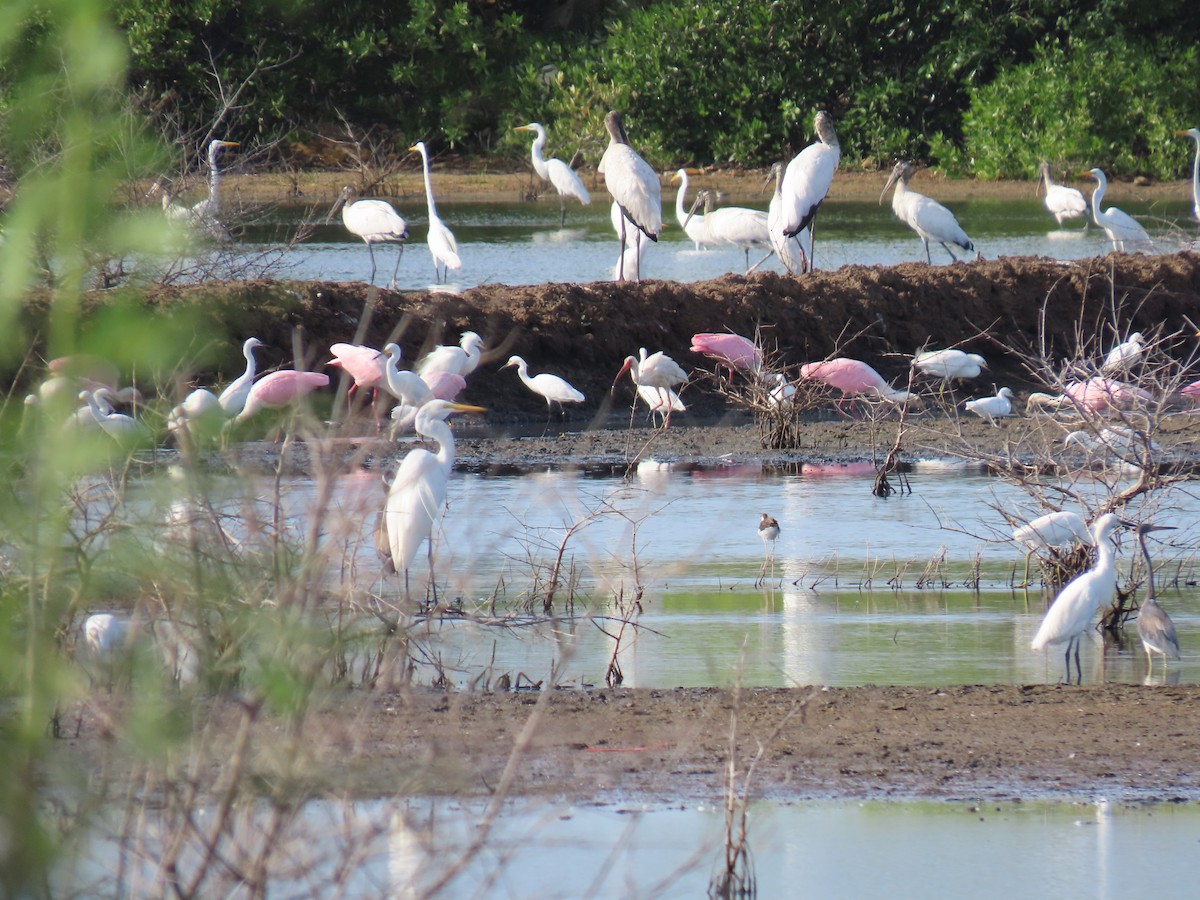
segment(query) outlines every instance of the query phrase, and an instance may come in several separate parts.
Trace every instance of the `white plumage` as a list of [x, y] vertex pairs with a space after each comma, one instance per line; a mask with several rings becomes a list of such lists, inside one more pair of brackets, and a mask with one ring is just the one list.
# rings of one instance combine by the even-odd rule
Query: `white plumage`
[[1127, 370], [1140, 359], [1144, 349], [1145, 339], [1141, 332], [1134, 332], [1124, 341], [1114, 346], [1107, 355], [1101, 367], [1102, 372], [1106, 374], [1118, 374]]
[[1193, 163], [1192, 193], [1193, 197], [1193, 215], [1195, 219], [1200, 220], [1200, 129], [1191, 128], [1186, 130], [1175, 131], [1175, 135], [1190, 137], [1196, 142], [1196, 152]]
[[416, 366], [416, 372], [428, 382], [433, 373], [444, 372], [460, 375], [465, 378], [473, 372], [479, 363], [483, 343], [482, 339], [476, 332], [466, 331], [461, 335], [459, 345], [439, 345], [423, 357]]
[[1151, 242], [1148, 233], [1133, 217], [1116, 207], [1111, 207], [1102, 211], [1100, 205], [1107, 187], [1107, 182], [1104, 172], [1098, 168], [1094, 168], [1079, 176], [1090, 176], [1098, 183], [1091, 196], [1092, 213], [1094, 222], [1104, 230], [1111, 242], [1115, 251], [1125, 252], [1128, 246], [1148, 246]]
[[978, 354], [968, 353], [955, 349], [918, 352], [914, 357], [912, 367], [922, 374], [946, 380], [957, 379], [969, 379], [978, 377], [987, 364], [985, 358]]
[[772, 246], [768, 226], [768, 213], [748, 208], [731, 206], [714, 208], [714, 193], [706, 190], [698, 193], [696, 203], [703, 202], [705, 211], [703, 216], [708, 243], [718, 246], [730, 246], [743, 249], [745, 256], [745, 266], [749, 269], [749, 251], [755, 247], [768, 248]]
[[457, 243], [453, 234], [438, 216], [432, 189], [427, 148], [423, 141], [419, 141], [409, 148], [410, 152], [418, 152], [422, 159], [424, 183], [427, 205], [428, 225], [427, 244], [435, 265], [435, 280], [440, 281], [447, 278], [450, 269], [459, 270], [463, 265], [457, 249]]
[[392, 281], [393, 286], [403, 252], [403, 244], [408, 238], [407, 223], [388, 202], [376, 199], [365, 199], [349, 202], [354, 193], [354, 188], [345, 186], [333, 210], [340, 206], [343, 223], [346, 229], [363, 240], [368, 248], [372, 265], [370, 283], [374, 283], [376, 263], [372, 248], [375, 243], [394, 243], [399, 245]]
[[619, 204], [614, 201], [610, 207], [610, 217], [613, 228], [619, 239], [623, 238], [622, 252], [615, 264], [612, 277], [615, 282], [625, 280], [625, 272], [636, 272], [640, 278], [645, 263], [646, 253], [651, 243], [648, 237], [625, 219]]
[[1065, 510], [1042, 515], [1017, 528], [1012, 531], [1012, 539], [1032, 551], [1069, 546], [1076, 543], [1087, 545], [1092, 542], [1092, 538], [1082, 517], [1073, 511]]
[[246, 361], [244, 373], [228, 385], [217, 398], [227, 416], [235, 416], [242, 412], [256, 376], [256, 362], [253, 351], [256, 347], [262, 346], [262, 342], [252, 336], [243, 342], [243, 355]]
[[995, 419], [1013, 415], [1012, 392], [1009, 387], [1001, 387], [995, 396], [971, 400], [963, 404], [966, 410], [975, 414], [986, 420], [995, 427]]
[[672, 179], [681, 182], [676, 194], [675, 209], [677, 221], [694, 245], [696, 250], [701, 250], [709, 243], [706, 225], [707, 221], [704, 214], [689, 211], [685, 205], [685, 196], [688, 189], [688, 177], [686, 171], [682, 168], [677, 170]]
[[1061, 226], [1068, 221], [1079, 219], [1087, 220], [1087, 203], [1082, 193], [1076, 189], [1057, 184], [1052, 180], [1049, 163], [1043, 161], [1040, 165], [1040, 182], [1045, 188], [1044, 203], [1045, 207], [1054, 217], [1057, 223]]
[[783, 236], [794, 237], [806, 228], [810, 228], [819, 207], [830, 189], [840, 158], [840, 146], [831, 116], [825, 111], [818, 111], [814, 122], [817, 140], [809, 145], [789, 162], [784, 173], [781, 188], [783, 200]]
[[811, 231], [807, 228], [802, 229], [796, 236], [788, 237], [784, 232], [785, 205], [782, 192], [782, 175], [783, 167], [781, 163], [776, 163], [772, 166], [768, 179], [775, 179], [775, 187], [768, 207], [768, 236], [776, 256], [789, 274], [802, 274], [808, 271], [811, 254]]
[[893, 213], [921, 236], [928, 260], [931, 264], [930, 241], [940, 244], [954, 260], [958, 259], [948, 245], [952, 244], [970, 252], [975, 247], [950, 210], [925, 195], [909, 190], [907, 182], [915, 170], [911, 164], [900, 160], [896, 165], [884, 188], [880, 198], [881, 203], [888, 190], [895, 186], [892, 202]]
[[536, 136], [531, 148], [532, 165], [536, 174], [554, 187], [560, 198], [560, 226], [565, 223], [565, 198], [570, 197], [576, 199], [583, 205], [589, 205], [591, 200], [590, 195], [582, 180], [568, 164], [557, 158], [543, 159], [543, 150], [547, 141], [547, 133], [541, 124], [535, 122], [515, 128], [519, 131], [534, 131]]
[[[625, 244], [625, 222], [631, 223], [655, 243], [662, 228], [661, 187], [658, 177], [653, 168], [629, 146], [620, 113], [614, 110], [606, 114], [605, 123], [610, 139], [597, 170], [604, 176], [606, 187], [624, 214], [620, 236], [623, 248]], [[640, 280], [640, 272], [634, 276]]]
[[585, 400], [584, 395], [561, 377], [548, 373], [541, 373], [533, 376], [529, 375], [527, 362], [521, 356], [513, 355], [502, 368], [516, 366], [521, 380], [530, 390], [544, 398], [551, 412], [557, 403], [561, 411], [564, 403], [579, 403]]

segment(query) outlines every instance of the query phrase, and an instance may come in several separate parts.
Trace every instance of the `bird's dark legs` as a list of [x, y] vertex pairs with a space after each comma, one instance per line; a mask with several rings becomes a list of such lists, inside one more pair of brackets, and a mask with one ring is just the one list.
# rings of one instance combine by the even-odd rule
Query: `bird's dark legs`
[[[810, 247], [812, 250], [813, 257], [815, 258], [815, 214], [814, 218], [810, 221], [809, 226]], [[815, 270], [815, 264], [814, 259], [808, 259], [808, 271], [811, 272]]]
[[560, 194], [560, 228], [565, 227], [565, 198]]
[[376, 262], [373, 251], [373, 244], [367, 241], [367, 245], [372, 265], [370, 279], [370, 284], [374, 285], [374, 280], [376, 273]]
[[624, 281], [624, 268], [626, 241], [626, 222], [623, 211], [620, 220], [621, 225], [620, 230], [620, 244], [621, 248], [618, 269], [618, 281]]
[[952, 252], [947, 244], [943, 243], [941, 244], [943, 247], [951, 257], [953, 261], [959, 261], [958, 257]]
[[432, 595], [433, 606], [436, 607], [438, 603], [436, 587], [436, 579], [434, 571], [432, 533], [428, 540], [428, 546], [427, 555], [429, 567], [430, 580], [429, 582]]
[[1081, 676], [1080, 653], [1080, 648], [1082, 641], [1081, 637], [1077, 636], [1075, 639], [1075, 653], [1074, 653], [1076, 669], [1076, 684], [1081, 686], [1082, 680]]
[[398, 251], [397, 258], [391, 282], [391, 286], [394, 290], [396, 286], [396, 281], [398, 273], [398, 269], [403, 255], [404, 248], [402, 244], [398, 244]]
[[929, 243], [926, 238], [922, 237], [923, 244], [926, 251], [927, 257], [927, 263], [932, 264], [931, 256], [930, 252]]

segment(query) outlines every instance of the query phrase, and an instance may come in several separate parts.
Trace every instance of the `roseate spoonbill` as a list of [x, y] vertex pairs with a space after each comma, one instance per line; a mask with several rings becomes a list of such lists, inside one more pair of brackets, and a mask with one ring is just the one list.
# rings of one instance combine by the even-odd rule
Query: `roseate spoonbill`
[[1069, 398], [1062, 394], [1054, 395], [1043, 392], [1031, 392], [1026, 401], [1026, 411], [1031, 414], [1048, 409], [1054, 411], [1070, 406], [1071, 402]]
[[418, 363], [415, 370], [423, 379], [437, 372], [446, 372], [467, 377], [474, 371], [479, 362], [483, 346], [483, 339], [474, 331], [465, 331], [461, 336], [458, 346], [448, 345], [439, 345], [424, 356]]
[[1141, 332], [1134, 332], [1124, 341], [1113, 347], [1107, 355], [1101, 367], [1102, 372], [1108, 374], [1115, 374], [1125, 372], [1141, 358], [1144, 350], [1145, 340]]
[[[645, 347], [639, 349], [639, 357], [628, 356], [614, 379], [613, 386], [614, 391], [617, 382], [626, 371], [630, 372], [631, 378], [635, 385], [672, 390], [675, 386], [687, 382], [687, 374], [674, 360], [660, 351], [648, 355]], [[669, 425], [671, 409], [668, 408], [663, 427]]]
[[917, 352], [911, 366], [921, 374], [946, 380], [976, 378], [987, 365], [983, 356], [954, 349]]
[[964, 408], [986, 420], [994, 427], [998, 427], [994, 419], [1013, 416], [1012, 390], [1007, 387], [1001, 387], [995, 396], [982, 398], [966, 401]]
[[453, 234], [438, 216], [431, 184], [428, 154], [424, 141], [419, 141], [409, 148], [409, 152], [418, 152], [422, 160], [425, 192], [427, 203], [428, 225], [427, 244], [435, 265], [435, 281], [442, 282], [443, 274], [448, 281], [449, 269], [459, 270], [463, 265], [457, 249], [457, 243]]
[[1127, 524], [1112, 513], [1106, 513], [1091, 526], [1092, 540], [1098, 556], [1093, 565], [1070, 581], [1059, 593], [1050, 607], [1031, 644], [1033, 651], [1039, 651], [1048, 646], [1067, 642], [1065, 655], [1067, 683], [1070, 684], [1070, 663], [1071, 649], [1074, 644], [1077, 683], [1081, 683], [1079, 645], [1098, 608], [1113, 601], [1116, 590], [1115, 548], [1110, 538], [1116, 529]]
[[526, 125], [515, 127], [515, 131], [532, 131], [536, 134], [531, 149], [532, 166], [538, 177], [549, 182], [554, 187], [560, 198], [560, 227], [565, 226], [565, 201], [567, 197], [576, 199], [585, 206], [590, 204], [590, 194], [582, 180], [568, 164], [557, 158], [543, 159], [543, 150], [547, 141], [547, 132], [541, 124], [534, 122]]
[[1104, 172], [1099, 168], [1094, 168], [1086, 172], [1079, 173], [1080, 178], [1090, 176], [1098, 183], [1091, 196], [1092, 217], [1096, 224], [1104, 230], [1112, 243], [1114, 252], [1126, 252], [1126, 245], [1149, 245], [1151, 241], [1147, 231], [1132, 217], [1115, 206], [1102, 211], [1100, 205], [1108, 184]]
[[1040, 163], [1040, 173], [1039, 186], [1045, 187], [1044, 204], [1060, 227], [1068, 221], [1081, 218], [1087, 223], [1087, 202], [1079, 190], [1055, 183], [1052, 178], [1049, 164], [1044, 161]]
[[880, 196], [880, 203], [894, 184], [892, 203], [893, 213], [921, 237], [927, 256], [927, 260], [931, 265], [930, 241], [940, 244], [954, 260], [958, 259], [948, 245], [952, 244], [971, 252], [975, 247], [950, 210], [928, 197], [908, 188], [908, 180], [915, 171], [915, 166], [905, 161], [898, 161]]
[[730, 368], [751, 373], [761, 373], [763, 360], [761, 350], [752, 340], [733, 333], [697, 333], [692, 336], [689, 351], [702, 354]]
[[[651, 241], [656, 243], [662, 226], [661, 187], [658, 177], [653, 168], [629, 145], [620, 111], [612, 110], [605, 116], [605, 124], [610, 139], [598, 167], [598, 172], [604, 176], [606, 187], [622, 211], [620, 236], [621, 246], [625, 247], [626, 222], [631, 223]], [[624, 280], [623, 258], [618, 280]], [[635, 272], [635, 280], [640, 280], [640, 270]]]
[[784, 172], [781, 188], [783, 213], [782, 232], [784, 237], [796, 237], [807, 227], [810, 231], [809, 246], [812, 242], [813, 221], [821, 204], [828, 192], [840, 160], [840, 146], [831, 116], [823, 110], [816, 113], [814, 124], [817, 140], [809, 145], [789, 162]]
[[642, 232], [631, 226], [627, 226], [620, 206], [614, 201], [610, 208], [610, 222], [619, 239], [624, 232], [623, 250], [614, 267], [612, 279], [616, 281], [624, 280], [624, 271], [636, 272], [640, 275], [644, 269], [646, 254], [652, 241]]
[[340, 207], [343, 224], [348, 231], [362, 239], [368, 248], [371, 264], [370, 284], [374, 284], [377, 266], [373, 251], [374, 243], [395, 243], [398, 249], [391, 285], [395, 286], [398, 269], [403, 253], [403, 244], [408, 238], [407, 223], [390, 204], [383, 200], [367, 198], [349, 202], [355, 193], [353, 186], [345, 186], [330, 212], [330, 218]]
[[1181, 396], [1186, 398], [1195, 405], [1200, 403], [1200, 379], [1183, 387], [1180, 391]]
[[1028, 585], [1030, 557], [1036, 552], [1078, 544], [1091, 545], [1092, 538], [1082, 517], [1073, 511], [1065, 510], [1042, 515], [1013, 530], [1011, 535], [1012, 539], [1026, 548], [1024, 585]]
[[246, 363], [246, 367], [242, 375], [229, 384], [218, 396], [219, 403], [224, 410], [227, 416], [235, 416], [241, 412], [244, 407], [249, 392], [256, 376], [256, 362], [252, 351], [257, 347], [262, 346], [262, 342], [255, 337], [250, 337], [244, 341], [242, 350]]
[[334, 357], [325, 366], [339, 367], [351, 377], [353, 381], [347, 395], [361, 387], [376, 392], [383, 381], [386, 361], [385, 355], [380, 351], [367, 346], [347, 343], [335, 343], [329, 348]]
[[1191, 128], [1186, 130], [1174, 131], [1175, 136], [1184, 136], [1192, 138], [1197, 144], [1195, 157], [1193, 163], [1192, 191], [1193, 195], [1193, 217], [1200, 221], [1200, 129]]
[[512, 355], [501, 369], [516, 366], [520, 378], [527, 388], [545, 399], [548, 406], [548, 419], [554, 408], [557, 403], [561, 414], [564, 410], [563, 404], [584, 402], [585, 396], [561, 377], [548, 373], [540, 373], [530, 377], [527, 362], [520, 356]]
[[235, 418], [234, 422], [242, 422], [263, 409], [278, 409], [283, 408], [299, 400], [315, 390], [329, 385], [329, 376], [323, 373], [287, 369], [275, 371], [264, 376], [252, 385], [243, 409]]
[[[95, 390], [105, 386], [116, 392], [120, 379], [120, 371], [114, 363], [100, 356], [85, 353], [53, 358], [47, 364], [47, 369], [55, 378], [62, 378], [80, 386], [71, 388], [73, 393], [81, 389]], [[39, 389], [39, 394], [43, 400], [49, 402], [49, 397]]]
[[1073, 382], [1064, 387], [1063, 395], [1080, 410], [1093, 413], [1099, 413], [1111, 408], [1126, 410], [1153, 403], [1155, 398], [1147, 391], [1134, 385], [1105, 377], [1095, 376], [1083, 382]]
[[439, 446], [435, 454], [420, 447], [409, 451], [390, 485], [384, 507], [384, 525], [393, 568], [404, 576], [406, 600], [409, 596], [409, 571], [422, 541], [429, 540], [430, 585], [436, 604], [436, 585], [433, 572], [432, 529], [444, 506], [448, 481], [455, 457], [455, 442], [446, 418], [455, 412], [484, 412], [483, 408], [439, 400], [433, 400], [421, 406], [416, 416], [415, 426], [418, 433], [433, 440]]
[[676, 172], [672, 180], [681, 182], [676, 194], [675, 207], [676, 219], [687, 236], [694, 244], [695, 250], [702, 250], [709, 243], [705, 215], [691, 213], [685, 205], [685, 196], [688, 189], [688, 176], [685, 169], [680, 168]]
[[768, 216], [766, 212], [743, 207], [715, 207], [715, 193], [709, 189], [698, 192], [689, 216], [694, 218], [696, 209], [703, 203], [704, 234], [707, 243], [717, 246], [731, 246], [743, 249], [747, 271], [750, 269], [749, 254], [752, 247], [770, 248], [771, 243], [768, 227]]
[[780, 527], [777, 520], [764, 512], [761, 516], [758, 527], [758, 534], [764, 545], [764, 558], [759, 577], [755, 586], [760, 586], [764, 582], [768, 565], [774, 563], [776, 543], [780, 534]]
[[804, 364], [801, 368], [801, 379], [820, 381], [848, 396], [876, 397], [892, 403], [902, 403], [913, 397], [910, 391], [894, 389], [881, 375], [865, 362], [848, 358], [835, 358], [830, 360]]
[[1147, 657], [1148, 678], [1154, 673], [1153, 654], [1158, 653], [1163, 659], [1164, 675], [1168, 658], [1178, 660], [1180, 656], [1180, 649], [1175, 627], [1170, 617], [1157, 602], [1153, 580], [1154, 566], [1144, 537], [1148, 532], [1159, 530], [1174, 530], [1174, 526], [1157, 526], [1142, 522], [1137, 529], [1138, 540], [1146, 562], [1147, 576], [1146, 594], [1140, 605], [1137, 620], [1137, 630]]
[[783, 165], [776, 162], [770, 169], [767, 182], [775, 181], [775, 186], [768, 208], [768, 233], [772, 248], [776, 256], [789, 274], [802, 274], [808, 271], [812, 248], [810, 228], [804, 228], [797, 235], [790, 237], [784, 234], [785, 203], [782, 192], [783, 183], [782, 179]]

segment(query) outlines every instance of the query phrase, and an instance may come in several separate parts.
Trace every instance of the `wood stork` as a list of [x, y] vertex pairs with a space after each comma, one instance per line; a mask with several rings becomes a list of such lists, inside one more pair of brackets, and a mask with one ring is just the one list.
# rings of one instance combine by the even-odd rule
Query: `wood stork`
[[[620, 237], [622, 248], [626, 245], [625, 234], [626, 222], [631, 223], [651, 241], [656, 243], [662, 227], [661, 186], [657, 175], [652, 167], [629, 146], [621, 113], [614, 110], [605, 115], [605, 123], [610, 139], [597, 170], [604, 176], [606, 187], [623, 212]], [[622, 269], [619, 273], [619, 279], [624, 277], [622, 256]], [[635, 273], [635, 280], [640, 280], [640, 271]]]
[[554, 187], [560, 198], [560, 228], [565, 224], [565, 201], [567, 197], [575, 198], [583, 205], [589, 205], [591, 200], [590, 195], [582, 180], [568, 164], [557, 158], [543, 159], [543, 150], [547, 141], [546, 129], [539, 123], [533, 122], [526, 125], [515, 127], [515, 131], [533, 131], [536, 135], [531, 148], [532, 165], [538, 177], [549, 182]]
[[695, 210], [702, 202], [704, 210], [703, 217], [706, 242], [716, 246], [731, 246], [744, 249], [746, 269], [750, 269], [749, 254], [752, 247], [771, 248], [771, 240], [768, 227], [768, 216], [766, 212], [743, 207], [715, 207], [715, 193], [709, 189], [698, 192], [689, 217], [695, 217]]
[[424, 141], [419, 141], [408, 150], [419, 153], [422, 160], [425, 193], [427, 202], [428, 226], [427, 244], [435, 265], [435, 281], [448, 280], [449, 269], [459, 270], [462, 265], [454, 235], [438, 216], [431, 183], [428, 153]]
[[1151, 242], [1148, 232], [1132, 217], [1115, 206], [1102, 211], [1100, 205], [1107, 186], [1107, 181], [1103, 171], [1099, 168], [1094, 168], [1086, 172], [1079, 173], [1079, 177], [1090, 176], [1098, 183], [1091, 196], [1092, 215], [1095, 223], [1104, 230], [1112, 243], [1114, 251], [1126, 252], [1126, 244], [1148, 246]]
[[1195, 157], [1193, 163], [1192, 191], [1193, 195], [1193, 217], [1200, 221], [1200, 129], [1191, 128], [1186, 130], [1175, 131], [1175, 136], [1184, 136], [1192, 138], [1197, 144]]
[[1079, 190], [1054, 183], [1052, 178], [1049, 164], [1043, 160], [1040, 164], [1040, 185], [1045, 188], [1044, 203], [1045, 207], [1053, 216], [1060, 227], [1068, 221], [1081, 218], [1087, 223], [1087, 202]]
[[905, 161], [898, 161], [881, 194], [880, 203], [894, 184], [895, 189], [892, 199], [892, 206], [894, 214], [917, 233], [922, 239], [928, 262], [932, 263], [929, 245], [931, 240], [941, 245], [954, 260], [959, 260], [947, 244], [954, 244], [967, 251], [976, 249], [973, 244], [952, 213], [945, 207], [924, 195], [908, 189], [908, 180], [915, 171], [915, 166]]
[[817, 140], [805, 148], [789, 162], [784, 172], [781, 188], [783, 200], [783, 236], [796, 237], [806, 228], [810, 228], [810, 247], [812, 224], [818, 209], [828, 192], [840, 160], [840, 146], [831, 116], [823, 110], [816, 114], [814, 124]]
[[353, 187], [345, 186], [330, 213], [330, 218], [340, 207], [343, 223], [346, 229], [363, 240], [368, 248], [372, 265], [370, 281], [373, 285], [377, 269], [373, 249], [374, 243], [395, 243], [398, 249], [391, 285], [395, 287], [396, 277], [403, 252], [403, 244], [408, 238], [407, 223], [390, 204], [382, 200], [367, 198], [349, 202], [355, 193]]
[[774, 253], [789, 274], [802, 274], [808, 271], [812, 248], [810, 228], [803, 228], [796, 236], [788, 237], [784, 232], [785, 203], [782, 191], [783, 186], [782, 177], [783, 167], [782, 163], [775, 163], [771, 168], [768, 177], [768, 184], [773, 178], [775, 186], [768, 208], [768, 235]]

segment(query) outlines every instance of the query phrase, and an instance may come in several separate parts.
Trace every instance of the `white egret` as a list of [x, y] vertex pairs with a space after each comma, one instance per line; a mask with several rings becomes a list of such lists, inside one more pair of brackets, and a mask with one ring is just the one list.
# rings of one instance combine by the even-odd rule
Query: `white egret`
[[173, 194], [160, 182], [156, 182], [150, 189], [150, 193], [161, 191], [164, 214], [170, 220], [184, 223], [202, 230], [215, 240], [225, 242], [233, 239], [224, 225], [219, 222], [220, 203], [219, 182], [220, 176], [219, 157], [223, 148], [239, 146], [238, 142], [219, 140], [212, 140], [209, 145], [207, 153], [207, 162], [209, 171], [208, 184], [208, 196], [190, 207], [175, 204]]
[[1081, 218], [1087, 223], [1087, 203], [1081, 191], [1055, 183], [1052, 178], [1049, 163], [1042, 161], [1040, 165], [1040, 177], [1039, 184], [1045, 188], [1044, 203], [1045, 207], [1053, 216], [1060, 227], [1068, 221]]
[[744, 249], [746, 267], [749, 271], [749, 254], [752, 247], [770, 248], [772, 244], [768, 228], [768, 213], [744, 207], [715, 207], [715, 193], [710, 190], [699, 191], [693, 206], [693, 212], [702, 202], [705, 211], [703, 215], [704, 229], [707, 243], [718, 246], [731, 246]]
[[149, 442], [152, 436], [150, 430], [141, 422], [129, 415], [113, 411], [111, 404], [112, 394], [107, 387], [93, 392], [85, 392], [88, 404], [95, 421], [103, 431], [123, 446], [134, 445]]
[[1096, 224], [1104, 230], [1112, 243], [1114, 251], [1126, 252], [1126, 245], [1150, 245], [1151, 241], [1147, 232], [1133, 217], [1116, 207], [1111, 206], [1102, 212], [1100, 205], [1107, 187], [1107, 182], [1104, 172], [1097, 167], [1085, 172], [1078, 173], [1080, 177], [1090, 176], [1098, 183], [1091, 196], [1092, 217]]
[[1012, 390], [1007, 387], [1001, 387], [995, 396], [976, 399], [967, 401], [964, 405], [965, 409], [988, 421], [993, 427], [998, 427], [994, 419], [1013, 416]]
[[384, 346], [383, 352], [386, 356], [383, 384], [386, 390], [405, 405], [413, 407], [420, 407], [434, 398], [432, 391], [425, 380], [414, 371], [398, 369], [402, 354], [401, 348], [393, 341]]
[[436, 454], [419, 447], [408, 452], [390, 486], [384, 508], [384, 524], [392, 564], [396, 572], [403, 573], [406, 600], [409, 596], [409, 570], [423, 541], [429, 540], [430, 585], [436, 603], [436, 585], [433, 573], [432, 529], [444, 506], [448, 481], [455, 457], [455, 442], [446, 418], [456, 412], [483, 412], [483, 408], [434, 399], [418, 409], [414, 425], [418, 433], [433, 440], [438, 446]]
[[802, 274], [808, 271], [812, 248], [810, 228], [803, 228], [796, 236], [788, 237], [784, 232], [785, 203], [782, 191], [782, 180], [783, 164], [775, 163], [772, 167], [768, 176], [768, 183], [774, 178], [775, 186], [768, 208], [768, 235], [774, 253], [789, 274]]
[[264, 345], [255, 337], [250, 337], [244, 341], [242, 350], [246, 363], [246, 367], [242, 375], [229, 384], [218, 397], [218, 401], [228, 416], [235, 416], [241, 412], [244, 407], [248, 395], [256, 376], [256, 362], [253, 352], [255, 348]]
[[810, 247], [813, 218], [828, 192], [840, 160], [840, 146], [831, 116], [823, 110], [816, 113], [814, 123], [817, 139], [789, 162], [784, 172], [781, 188], [783, 203], [782, 229], [784, 237], [796, 237], [807, 227], [810, 231]]
[[1147, 657], [1148, 677], [1154, 673], [1153, 654], [1157, 652], [1163, 659], [1164, 675], [1168, 658], [1178, 660], [1180, 656], [1180, 649], [1175, 627], [1170, 617], [1157, 602], [1153, 580], [1154, 566], [1145, 539], [1147, 533], [1157, 530], [1174, 530], [1174, 526], [1157, 526], [1143, 522], [1137, 529], [1138, 540], [1145, 559], [1147, 572], [1147, 585], [1146, 594], [1139, 607], [1137, 622], [1137, 631]]
[[558, 405], [560, 413], [564, 411], [564, 403], [580, 403], [585, 401], [584, 395], [561, 377], [548, 373], [540, 373], [530, 377], [527, 362], [521, 357], [513, 354], [501, 368], [515, 366], [522, 382], [532, 391], [545, 399], [548, 406], [548, 418], [553, 413], [554, 405]]
[[1064, 510], [1042, 515], [1013, 530], [1011, 535], [1012, 539], [1026, 548], [1024, 585], [1028, 584], [1030, 558], [1034, 553], [1072, 546], [1076, 544], [1089, 545], [1093, 541], [1083, 517], [1072, 511]]
[[374, 243], [396, 243], [398, 250], [391, 285], [395, 286], [398, 269], [403, 253], [403, 244], [408, 239], [407, 223], [390, 204], [382, 200], [367, 198], [349, 202], [355, 191], [351, 186], [345, 186], [330, 213], [331, 217], [340, 207], [343, 223], [346, 229], [363, 240], [368, 248], [372, 266], [370, 283], [374, 284], [376, 265], [373, 249]]
[[688, 237], [694, 244], [697, 251], [702, 250], [709, 242], [707, 238], [706, 219], [704, 214], [697, 214], [689, 212], [685, 205], [685, 196], [688, 189], [688, 178], [685, 168], [677, 170], [672, 180], [681, 182], [676, 194], [675, 209], [677, 221]]
[[458, 346], [448, 345], [439, 345], [424, 356], [418, 363], [414, 370], [428, 382], [434, 373], [443, 372], [460, 375], [465, 378], [473, 372], [479, 363], [483, 345], [483, 339], [474, 331], [462, 332]]
[[987, 365], [985, 358], [979, 354], [969, 353], [955, 349], [917, 352], [914, 356], [912, 366], [918, 373], [945, 380], [977, 378]]
[[1092, 537], [1098, 557], [1092, 567], [1076, 576], [1059, 593], [1050, 607], [1031, 644], [1033, 651], [1039, 651], [1048, 646], [1066, 642], [1066, 683], [1070, 684], [1070, 656], [1074, 644], [1077, 682], [1081, 682], [1079, 643], [1099, 608], [1112, 602], [1116, 593], [1115, 547], [1110, 539], [1115, 530], [1125, 524], [1114, 513], [1106, 513], [1092, 525]]
[[908, 188], [908, 180], [916, 170], [911, 163], [900, 161], [895, 166], [880, 196], [880, 203], [894, 184], [895, 189], [892, 199], [892, 206], [894, 214], [917, 233], [922, 239], [928, 262], [932, 263], [929, 246], [931, 240], [940, 244], [954, 260], [959, 260], [947, 244], [954, 244], [967, 251], [976, 249], [949, 209], [928, 197]]
[[169, 432], [185, 431], [189, 433], [196, 432], [217, 431], [219, 424], [224, 422], [227, 416], [216, 395], [206, 388], [199, 388], [191, 391], [182, 402], [176, 405], [167, 416], [167, 428]]
[[441, 282], [443, 267], [446, 280], [450, 269], [459, 270], [463, 265], [458, 253], [456, 239], [437, 214], [431, 183], [427, 148], [423, 141], [419, 141], [408, 150], [419, 153], [422, 159], [425, 192], [427, 203], [428, 225], [427, 244], [435, 265], [435, 280]]
[[[597, 170], [604, 176], [606, 187], [622, 210], [620, 238], [623, 249], [626, 245], [625, 232], [627, 222], [631, 223], [651, 241], [656, 243], [662, 227], [661, 186], [655, 170], [629, 146], [621, 113], [614, 110], [605, 115], [605, 123], [610, 139]], [[622, 269], [619, 273], [619, 280], [624, 278], [622, 256]], [[640, 269], [635, 272], [635, 280], [640, 280]]]
[[1101, 367], [1101, 371], [1106, 374], [1118, 374], [1127, 370], [1141, 358], [1144, 349], [1145, 339], [1141, 332], [1134, 332], [1124, 341], [1114, 346], [1107, 355]]
[[1186, 130], [1175, 131], [1175, 136], [1184, 136], [1192, 138], [1197, 144], [1195, 157], [1193, 163], [1192, 191], [1193, 195], [1193, 217], [1200, 221], [1200, 129], [1191, 128]]
[[1063, 438], [1064, 447], [1077, 445], [1089, 454], [1099, 452], [1114, 453], [1120, 456], [1127, 456], [1131, 454], [1139, 454], [1145, 448], [1154, 453], [1161, 452], [1161, 446], [1143, 433], [1126, 426], [1115, 425], [1102, 428], [1094, 434], [1084, 430], [1071, 431]]
[[[82, 629], [86, 655], [90, 661], [102, 670], [107, 678], [107, 688], [111, 694], [122, 655], [130, 649], [131, 629], [131, 621], [109, 613], [98, 613], [87, 616]], [[85, 668], [90, 680], [95, 684], [95, 677]]]
[[537, 176], [551, 183], [560, 197], [560, 228], [565, 224], [565, 198], [570, 197], [576, 199], [583, 205], [589, 205], [591, 200], [590, 195], [582, 180], [568, 164], [557, 158], [543, 159], [543, 150], [547, 141], [547, 133], [541, 124], [535, 122], [516, 127], [515, 131], [534, 131], [536, 136], [531, 148], [532, 165]]

